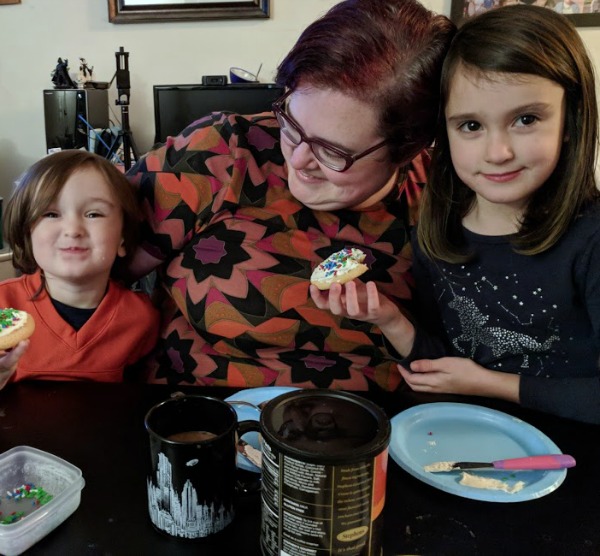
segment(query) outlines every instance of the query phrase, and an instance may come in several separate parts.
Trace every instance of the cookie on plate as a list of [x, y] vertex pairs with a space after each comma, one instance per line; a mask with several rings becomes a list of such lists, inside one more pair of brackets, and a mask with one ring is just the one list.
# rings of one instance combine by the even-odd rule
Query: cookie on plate
[[16, 346], [19, 342], [28, 338], [33, 334], [35, 327], [35, 323], [33, 317], [28, 313], [11, 308], [0, 309], [0, 350], [6, 350]]
[[326, 259], [314, 269], [311, 278], [311, 283], [321, 290], [326, 290], [330, 288], [333, 283], [338, 283], [343, 284], [357, 278], [369, 269], [363, 262], [366, 256], [360, 249], [354, 248], [345, 248], [333, 254]]

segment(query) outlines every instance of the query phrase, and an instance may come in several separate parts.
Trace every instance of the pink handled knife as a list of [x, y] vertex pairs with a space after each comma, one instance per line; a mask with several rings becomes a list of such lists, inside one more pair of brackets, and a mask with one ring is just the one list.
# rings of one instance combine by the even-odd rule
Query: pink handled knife
[[474, 469], [524, 470], [549, 470], [569, 468], [576, 466], [576, 461], [572, 456], [563, 454], [548, 454], [546, 455], [529, 456], [525, 457], [499, 460], [488, 462], [460, 462], [442, 461], [433, 463], [424, 467], [425, 471], [434, 472], [444, 472], [457, 470]]

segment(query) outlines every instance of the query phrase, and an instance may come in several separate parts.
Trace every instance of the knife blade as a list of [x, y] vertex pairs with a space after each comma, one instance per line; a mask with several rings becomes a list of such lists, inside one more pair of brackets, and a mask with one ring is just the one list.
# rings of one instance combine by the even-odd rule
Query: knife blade
[[424, 470], [430, 472], [444, 472], [469, 469], [488, 469], [511, 470], [551, 470], [569, 468], [576, 466], [576, 461], [572, 456], [564, 454], [548, 454], [544, 455], [540, 455], [498, 460], [489, 462], [470, 462], [466, 461], [462, 462], [442, 461], [436, 462], [425, 466]]

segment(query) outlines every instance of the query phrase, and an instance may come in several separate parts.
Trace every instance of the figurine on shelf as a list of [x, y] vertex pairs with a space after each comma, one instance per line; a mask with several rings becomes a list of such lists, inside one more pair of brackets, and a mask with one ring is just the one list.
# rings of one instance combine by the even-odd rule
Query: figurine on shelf
[[52, 73], [52, 81], [54, 85], [54, 88], [59, 89], [76, 88], [75, 84], [69, 75], [68, 70], [68, 59], [63, 60], [60, 56], [57, 61], [57, 65], [55, 69]]
[[79, 71], [77, 79], [77, 83], [78, 83], [80, 87], [86, 87], [88, 83], [93, 79], [92, 75], [94, 67], [89, 67], [85, 59], [80, 56], [80, 62]]

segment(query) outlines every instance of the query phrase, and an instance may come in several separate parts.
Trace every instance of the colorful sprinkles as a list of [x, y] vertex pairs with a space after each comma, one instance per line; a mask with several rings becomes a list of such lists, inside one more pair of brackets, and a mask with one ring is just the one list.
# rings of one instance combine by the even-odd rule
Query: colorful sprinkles
[[27, 483], [15, 488], [11, 491], [7, 491], [5, 496], [0, 496], [0, 525], [5, 525], [15, 523], [39, 507], [48, 503], [54, 497], [41, 487], [37, 487], [32, 483]]
[[318, 269], [323, 272], [327, 279], [338, 274], [338, 272], [342, 272], [346, 271], [348, 267], [355, 267], [358, 261], [364, 258], [364, 254], [361, 250], [354, 248], [345, 248], [340, 251], [335, 253], [319, 264]]
[[21, 320], [19, 313], [19, 311], [11, 308], [5, 309], [0, 309], [0, 328], [5, 329], [12, 326], [17, 322]]

